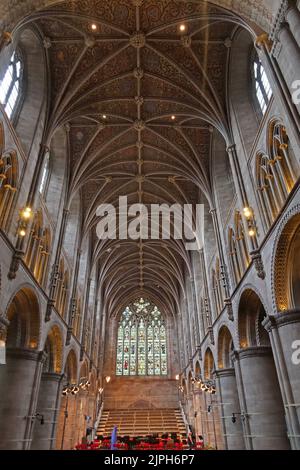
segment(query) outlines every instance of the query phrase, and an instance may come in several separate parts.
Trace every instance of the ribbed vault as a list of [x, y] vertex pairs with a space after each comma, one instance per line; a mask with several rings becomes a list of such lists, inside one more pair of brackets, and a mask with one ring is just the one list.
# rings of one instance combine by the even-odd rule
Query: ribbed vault
[[[93, 231], [93, 262], [98, 263], [101, 289], [100, 295], [108, 311], [113, 313], [123, 300], [140, 294], [158, 299], [167, 311], [177, 311], [180, 295], [184, 288], [184, 274], [190, 272], [190, 255], [180, 240], [136, 240], [98, 240], [95, 231], [97, 221], [96, 208], [101, 203], [118, 204], [119, 196], [128, 196], [128, 204], [142, 203], [148, 206], [153, 203], [198, 203], [203, 196], [210, 206], [212, 199], [211, 164], [211, 148], [214, 132], [220, 132], [227, 144], [230, 140], [230, 127], [227, 120], [226, 91], [227, 64], [232, 34], [238, 26], [252, 30], [240, 16], [204, 1], [108, 0], [77, 0], [56, 3], [46, 9], [34, 12], [23, 23], [27, 25], [31, 23], [39, 30], [49, 57], [51, 107], [47, 130], [49, 141], [57, 128], [64, 126], [68, 133], [70, 164], [69, 203], [77, 192], [81, 193], [84, 218], [82, 224], [84, 233]], [[180, 24], [185, 24], [185, 31], [180, 31]]]

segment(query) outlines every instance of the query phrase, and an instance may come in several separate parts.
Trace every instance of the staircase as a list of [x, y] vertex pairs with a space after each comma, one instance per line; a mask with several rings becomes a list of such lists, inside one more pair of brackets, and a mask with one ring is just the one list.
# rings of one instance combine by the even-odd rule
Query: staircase
[[101, 418], [98, 426], [97, 435], [110, 436], [115, 425], [118, 427], [118, 435], [123, 436], [144, 436], [156, 433], [160, 434], [169, 433], [185, 434], [186, 430], [180, 409], [137, 409], [135, 410], [127, 409], [121, 410], [103, 410]]

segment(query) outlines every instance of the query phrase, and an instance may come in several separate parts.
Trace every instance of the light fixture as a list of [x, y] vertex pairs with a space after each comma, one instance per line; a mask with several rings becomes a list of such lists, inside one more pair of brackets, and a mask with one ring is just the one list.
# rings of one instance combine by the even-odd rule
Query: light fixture
[[171, 118], [173, 121], [177, 118], [176, 117], [175, 115], [172, 115]]
[[103, 114], [102, 117], [103, 119], [107, 119], [107, 115], [105, 114]]
[[256, 234], [256, 232], [254, 228], [250, 228], [248, 233], [250, 237], [254, 237]]
[[26, 233], [26, 230], [23, 228], [21, 228], [18, 233], [20, 233], [18, 234], [22, 237], [25, 237]]
[[183, 32], [186, 30], [186, 25], [185, 24], [181, 24], [179, 27], [179, 29], [182, 33]]
[[73, 386], [71, 389], [71, 394], [73, 395], [77, 395], [77, 394], [79, 391], [79, 387], [77, 386]]
[[91, 29], [94, 31], [98, 30], [97, 29], [97, 25], [94, 23], [91, 24]]
[[252, 211], [250, 207], [245, 207], [243, 210], [244, 216], [248, 219], [250, 219], [252, 216]]
[[22, 219], [26, 220], [30, 219], [30, 218], [32, 214], [32, 209], [30, 207], [26, 207], [22, 209], [20, 213]]
[[175, 380], [178, 381], [179, 381], [180, 377], [178, 373], [175, 377]]
[[105, 379], [108, 384], [111, 380], [111, 377], [110, 376], [106, 376]]

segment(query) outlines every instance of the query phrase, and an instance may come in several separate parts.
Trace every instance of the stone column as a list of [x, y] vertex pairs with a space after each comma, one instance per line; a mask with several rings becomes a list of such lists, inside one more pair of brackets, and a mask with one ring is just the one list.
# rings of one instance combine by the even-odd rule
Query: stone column
[[244, 395], [244, 403], [240, 400], [241, 405], [242, 419], [244, 416], [244, 436], [247, 443], [247, 447], [254, 450], [284, 450], [290, 448], [288, 439], [283, 405], [271, 349], [270, 347], [250, 347], [236, 352], [240, 366], [240, 380], [238, 384], [238, 388], [242, 388]]
[[[223, 426], [225, 446], [226, 450], [241, 450], [245, 449], [245, 443], [244, 441], [240, 407], [234, 367], [230, 369], [223, 369], [215, 371], [215, 373], [217, 384], [217, 390], [219, 395], [221, 408], [221, 418]], [[232, 423], [232, 417], [233, 413], [236, 414], [236, 422]]]
[[[282, 50], [280, 54], [280, 60], [282, 56], [282, 64], [284, 64], [282, 71], [288, 85], [289, 87], [294, 80], [299, 80], [300, 74], [300, 49], [289, 27], [288, 23], [283, 23], [279, 31], [277, 36], [282, 46]], [[281, 62], [281, 60], [278, 61]]]
[[210, 212], [212, 216], [213, 223], [216, 239], [218, 250], [220, 262], [220, 270], [224, 291], [225, 295], [224, 304], [226, 305], [228, 318], [233, 322], [233, 313], [232, 304], [230, 298], [230, 291], [228, 275], [227, 266], [225, 260], [224, 247], [225, 245], [222, 240], [220, 227], [218, 215], [215, 208], [211, 208]]
[[31, 445], [31, 449], [36, 450], [47, 450], [55, 448], [55, 438], [60, 401], [62, 385], [62, 379], [64, 376], [60, 374], [44, 372], [41, 377], [41, 381], [37, 406], [37, 413], [44, 416], [44, 424], [41, 425], [40, 421], [36, 420], [34, 425], [33, 436]]
[[43, 353], [33, 350], [8, 348], [6, 352], [7, 364], [2, 366], [0, 370], [0, 388], [1, 392], [0, 407], [0, 449], [13, 450], [20, 450], [27, 449], [30, 442], [30, 436], [35, 410], [37, 391], [39, 386], [41, 369], [43, 357]]
[[289, 25], [291, 31], [299, 47], [300, 47], [300, 12], [296, 5], [291, 2], [289, 2], [289, 4], [288, 8], [286, 12], [286, 17], [285, 15], [286, 20]]
[[300, 450], [300, 353], [297, 353], [297, 348], [299, 352], [300, 328], [300, 310], [293, 310], [280, 313], [274, 316], [270, 316], [264, 321], [264, 325], [269, 333], [274, 355], [281, 391], [287, 419], [288, 433], [292, 449]]
[[70, 344], [71, 337], [72, 331], [73, 333], [74, 322], [76, 311], [77, 305], [76, 300], [77, 287], [79, 271], [81, 254], [81, 249], [78, 248], [77, 251], [75, 266], [74, 275], [73, 280], [72, 291], [69, 308], [68, 325], [67, 336], [66, 341], [66, 345]]

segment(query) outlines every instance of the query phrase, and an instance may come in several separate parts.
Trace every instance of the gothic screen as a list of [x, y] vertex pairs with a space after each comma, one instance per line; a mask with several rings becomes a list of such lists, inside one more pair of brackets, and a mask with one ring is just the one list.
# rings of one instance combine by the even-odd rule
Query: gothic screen
[[126, 307], [121, 316], [118, 327], [117, 352], [116, 375], [130, 376], [137, 375], [143, 376], [148, 375], [152, 376], [167, 375], [167, 357], [166, 328], [164, 319], [158, 308], [148, 300], [140, 298]]

